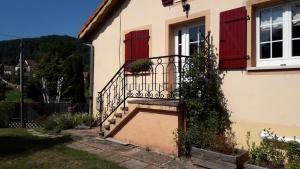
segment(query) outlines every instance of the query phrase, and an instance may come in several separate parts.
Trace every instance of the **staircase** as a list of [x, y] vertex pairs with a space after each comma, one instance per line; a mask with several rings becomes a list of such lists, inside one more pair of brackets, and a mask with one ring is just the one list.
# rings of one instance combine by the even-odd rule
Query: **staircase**
[[113, 117], [111, 119], [107, 120], [108, 123], [102, 127], [104, 128], [104, 129], [102, 134], [105, 138], [110, 136], [120, 124], [121, 123], [126, 119], [129, 114], [128, 107], [122, 107], [119, 109], [123, 110], [121, 112], [115, 113]]
[[129, 110], [127, 101], [131, 99], [169, 100], [179, 100], [181, 97], [181, 81], [185, 69], [187, 69], [189, 60], [187, 56], [175, 55], [167, 56], [149, 58], [152, 64], [152, 65], [140, 72], [130, 72], [130, 66], [132, 62], [128, 62], [124, 64], [102, 90], [98, 93], [97, 104], [97, 123], [100, 127], [100, 135], [107, 137], [111, 136], [126, 119], [135, 110]]

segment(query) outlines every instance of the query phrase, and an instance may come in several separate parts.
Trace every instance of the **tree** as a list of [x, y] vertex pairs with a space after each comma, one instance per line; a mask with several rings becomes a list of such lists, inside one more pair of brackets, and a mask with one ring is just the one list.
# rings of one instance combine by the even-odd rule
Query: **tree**
[[[36, 74], [37, 79], [39, 79], [40, 83], [40, 88], [42, 88], [42, 92], [48, 96], [49, 96], [50, 100], [48, 101], [53, 102], [54, 102], [58, 94], [57, 91], [57, 82], [63, 75], [63, 66], [63, 58], [62, 58], [56, 54], [46, 53], [41, 52], [39, 54], [41, 57], [38, 70]], [[42, 82], [43, 80], [45, 83], [45, 88], [43, 88]]]
[[189, 66], [185, 67], [184, 68], [182, 87], [182, 101], [187, 113], [187, 132], [183, 134], [185, 137], [179, 136], [187, 142], [188, 146], [184, 145], [185, 151], [189, 151], [189, 145], [196, 145], [202, 148], [210, 148], [214, 146], [215, 141], [214, 139], [219, 136], [225, 136], [226, 131], [230, 130], [231, 121], [230, 120], [230, 114], [227, 108], [226, 100], [222, 91], [221, 87], [224, 74], [218, 69], [217, 58], [214, 52], [214, 49], [212, 43], [209, 35], [205, 42], [200, 45], [199, 52], [194, 54], [189, 58], [187, 60]]
[[41, 102], [43, 101], [42, 94], [41, 82], [40, 79], [33, 77], [29, 77], [27, 81], [25, 83], [25, 90], [26, 96], [27, 98], [31, 98], [32, 100], [37, 102]]
[[82, 57], [77, 55], [72, 55], [65, 60], [63, 73], [64, 75], [63, 95], [63, 97], [69, 100], [73, 103], [84, 103], [85, 101], [84, 89], [84, 85], [83, 68]]
[[4, 100], [6, 97], [5, 92], [6, 94], [6, 84], [3, 82], [2, 81], [0, 78], [0, 101]]

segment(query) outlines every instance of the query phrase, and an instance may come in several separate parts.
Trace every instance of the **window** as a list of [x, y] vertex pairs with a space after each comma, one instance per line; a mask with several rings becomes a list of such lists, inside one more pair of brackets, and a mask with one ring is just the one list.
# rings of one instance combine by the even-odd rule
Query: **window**
[[267, 8], [261, 9], [257, 12], [256, 26], [257, 46], [257, 66], [279, 66], [300, 65], [300, 1]]

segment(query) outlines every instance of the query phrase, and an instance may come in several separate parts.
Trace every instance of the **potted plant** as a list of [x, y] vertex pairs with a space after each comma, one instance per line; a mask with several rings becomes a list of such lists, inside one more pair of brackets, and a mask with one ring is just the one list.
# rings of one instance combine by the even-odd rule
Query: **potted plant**
[[225, 134], [227, 135], [218, 135], [213, 139], [212, 140], [210, 146], [206, 146], [205, 148], [197, 147], [197, 145], [193, 146], [191, 152], [191, 159], [194, 165], [195, 165], [208, 168], [232, 168], [236, 169], [243, 168], [245, 163], [249, 160], [249, 155], [247, 151], [238, 149], [235, 148], [234, 134], [229, 132]]
[[129, 72], [136, 73], [145, 72], [150, 70], [153, 64], [153, 62], [151, 60], [147, 59], [138, 59], [140, 60], [136, 60], [130, 63], [128, 69]]

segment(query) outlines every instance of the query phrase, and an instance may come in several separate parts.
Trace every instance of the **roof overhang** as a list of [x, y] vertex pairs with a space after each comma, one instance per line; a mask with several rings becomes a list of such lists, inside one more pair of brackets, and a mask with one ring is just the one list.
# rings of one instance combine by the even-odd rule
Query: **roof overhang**
[[77, 35], [79, 39], [87, 39], [94, 33], [96, 28], [99, 27], [99, 26], [112, 10], [118, 3], [124, 1], [122, 0], [103, 0], [103, 1], [90, 17], [88, 19], [82, 27], [80, 31], [79, 31]]

